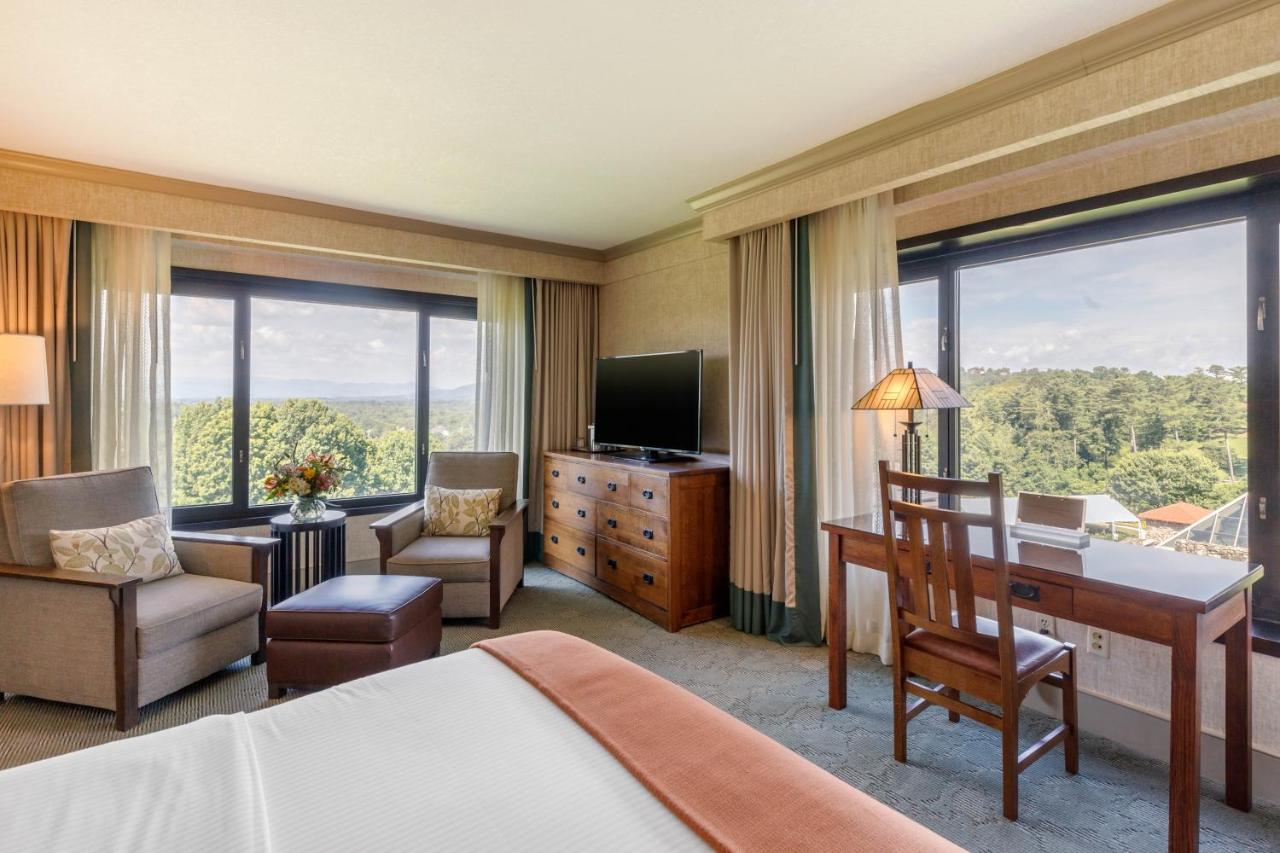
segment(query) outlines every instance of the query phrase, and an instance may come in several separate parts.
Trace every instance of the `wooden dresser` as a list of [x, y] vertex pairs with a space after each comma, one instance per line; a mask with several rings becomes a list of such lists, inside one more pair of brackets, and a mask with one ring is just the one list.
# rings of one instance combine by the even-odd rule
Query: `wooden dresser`
[[645, 462], [575, 451], [545, 453], [544, 462], [544, 562], [550, 567], [601, 592], [671, 631], [727, 613], [728, 591], [728, 514], [729, 471], [726, 459], [714, 455], [683, 462]]

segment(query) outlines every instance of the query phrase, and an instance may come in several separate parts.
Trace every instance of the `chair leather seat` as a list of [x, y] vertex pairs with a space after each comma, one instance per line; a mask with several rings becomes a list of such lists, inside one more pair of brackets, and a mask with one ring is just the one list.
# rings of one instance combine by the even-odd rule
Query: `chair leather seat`
[[303, 640], [368, 643], [391, 643], [439, 612], [443, 597], [443, 584], [438, 578], [397, 575], [354, 575], [333, 578], [280, 602], [267, 612], [266, 635], [273, 640]]
[[[917, 628], [904, 638], [904, 645], [998, 679], [1000, 678], [1000, 664], [997, 652], [990, 652]], [[1015, 673], [1020, 677], [1043, 666], [1067, 649], [1060, 640], [1014, 626]], [[998, 637], [998, 624], [993, 620], [977, 616], [974, 623], [978, 633], [993, 637]]]
[[490, 578], [490, 540], [488, 536], [470, 537], [422, 536], [388, 559], [388, 571], [435, 577], [449, 583], [468, 582], [488, 582]]
[[263, 591], [260, 585], [233, 580], [187, 573], [140, 584], [137, 588], [137, 653], [139, 658], [145, 658], [253, 615], [259, 611]]

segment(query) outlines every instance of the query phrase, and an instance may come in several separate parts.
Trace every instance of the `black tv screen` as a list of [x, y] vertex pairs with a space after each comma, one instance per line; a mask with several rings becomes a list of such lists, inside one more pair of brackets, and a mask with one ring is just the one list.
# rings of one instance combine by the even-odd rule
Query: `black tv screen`
[[701, 350], [684, 351], [597, 359], [595, 414], [595, 438], [597, 443], [656, 450], [699, 453], [701, 449], [700, 412], [703, 355]]

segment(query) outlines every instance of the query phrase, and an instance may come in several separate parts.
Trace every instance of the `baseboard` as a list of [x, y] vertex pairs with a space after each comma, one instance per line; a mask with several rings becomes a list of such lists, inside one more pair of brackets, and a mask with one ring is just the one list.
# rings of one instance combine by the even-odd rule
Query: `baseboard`
[[[1167, 762], [1169, 758], [1170, 725], [1167, 720], [1090, 694], [1080, 693], [1078, 697], [1079, 723], [1082, 731], [1101, 736], [1121, 744], [1144, 756]], [[1253, 756], [1253, 790], [1255, 803], [1280, 804], [1280, 758], [1255, 750]], [[1221, 737], [1202, 733], [1201, 771], [1204, 778], [1224, 784], [1225, 744]], [[1026, 699], [1025, 707], [1054, 716], [1059, 714], [1056, 689], [1048, 699], [1041, 691], [1033, 690]]]

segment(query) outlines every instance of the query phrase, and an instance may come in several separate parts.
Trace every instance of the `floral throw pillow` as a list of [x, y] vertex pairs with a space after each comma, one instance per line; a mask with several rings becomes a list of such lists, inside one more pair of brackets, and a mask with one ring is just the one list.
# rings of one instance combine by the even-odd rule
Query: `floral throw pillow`
[[50, 530], [50, 545], [57, 568], [142, 578], [143, 583], [183, 573], [170, 534], [165, 516], [158, 514], [111, 527], [68, 531]]
[[425, 497], [425, 533], [431, 536], [487, 536], [492, 522], [498, 513], [502, 493], [502, 489], [480, 489], [456, 490], [427, 485]]

